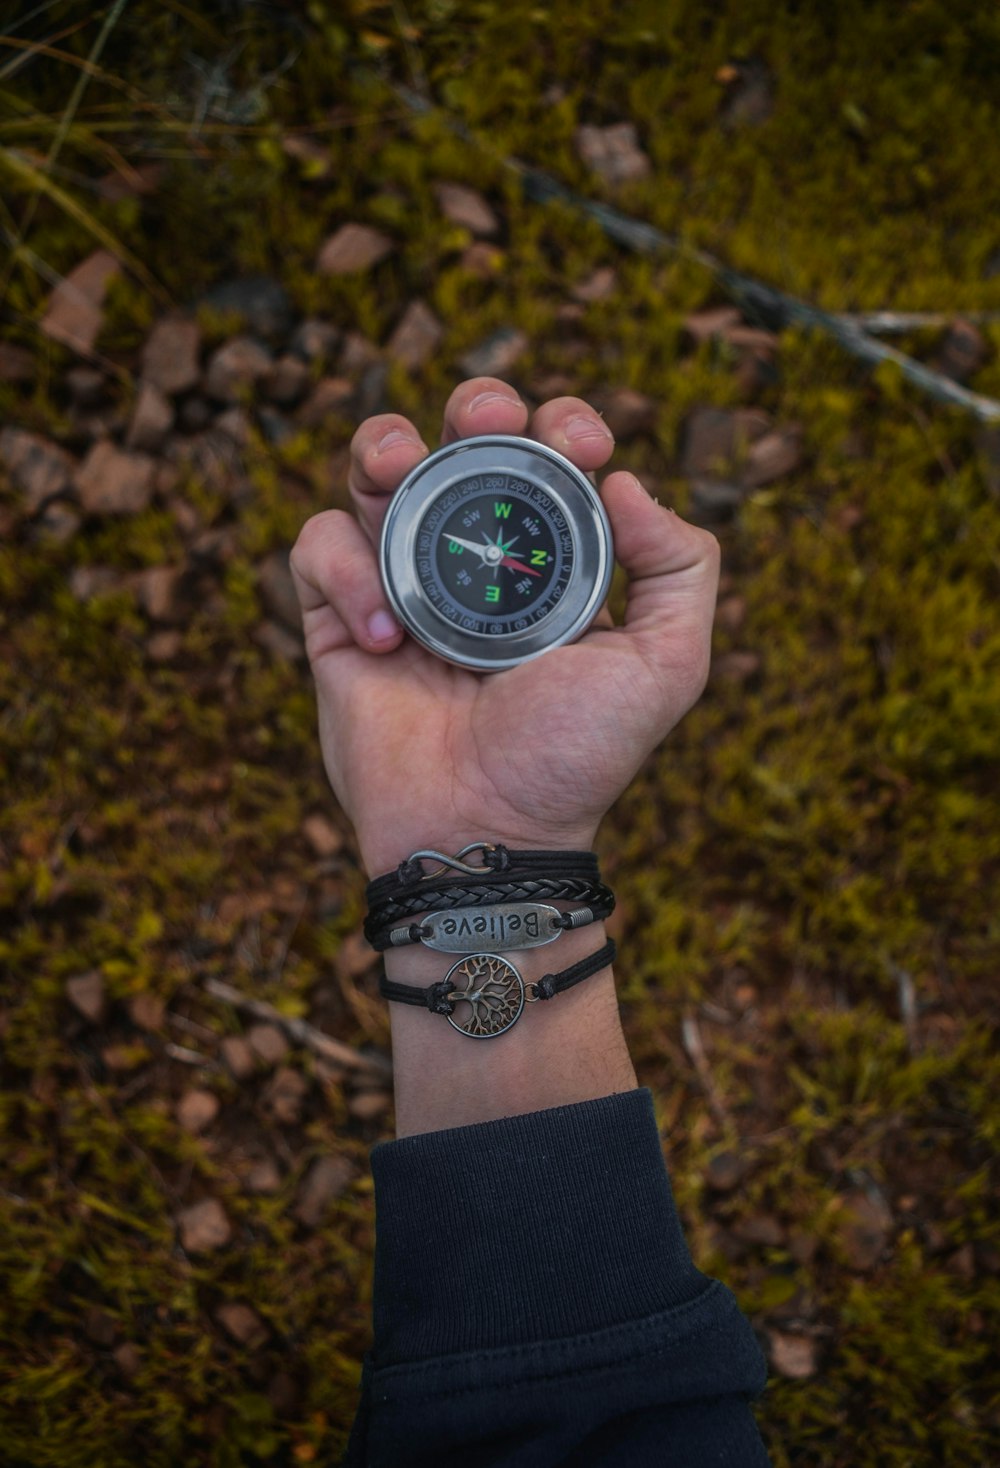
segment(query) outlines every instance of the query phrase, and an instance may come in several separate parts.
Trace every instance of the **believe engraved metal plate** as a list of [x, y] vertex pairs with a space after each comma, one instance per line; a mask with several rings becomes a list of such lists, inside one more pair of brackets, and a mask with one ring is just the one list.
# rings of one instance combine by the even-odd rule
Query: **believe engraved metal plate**
[[430, 913], [421, 920], [421, 941], [429, 948], [443, 952], [467, 953], [472, 949], [488, 949], [492, 951], [510, 951], [542, 946], [558, 938], [564, 927], [560, 911], [552, 905], [539, 903], [516, 903]]

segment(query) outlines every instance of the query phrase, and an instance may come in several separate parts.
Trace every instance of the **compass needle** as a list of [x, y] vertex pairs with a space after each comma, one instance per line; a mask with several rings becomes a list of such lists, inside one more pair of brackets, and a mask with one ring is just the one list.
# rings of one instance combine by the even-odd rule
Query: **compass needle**
[[390, 604], [409, 633], [437, 656], [477, 671], [500, 671], [581, 636], [591, 624], [607, 594], [613, 561], [610, 527], [596, 490], [575, 466], [553, 450], [529, 440], [501, 436], [460, 440], [423, 460], [399, 486], [384, 521], [380, 557], [383, 581]]

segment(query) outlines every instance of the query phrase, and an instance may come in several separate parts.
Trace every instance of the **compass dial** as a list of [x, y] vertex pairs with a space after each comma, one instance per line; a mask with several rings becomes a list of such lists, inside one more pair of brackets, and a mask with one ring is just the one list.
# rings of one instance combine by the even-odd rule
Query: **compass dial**
[[423, 592], [441, 617], [464, 630], [486, 636], [498, 636], [536, 626], [557, 607], [571, 579], [574, 563], [574, 540], [566, 518], [550, 494], [538, 486], [511, 474], [477, 475], [460, 481], [434, 502], [421, 521], [417, 537], [417, 570]]
[[386, 593], [398, 618], [416, 640], [445, 660], [481, 671], [506, 669], [581, 636], [596, 616], [607, 593], [613, 562], [610, 527], [598, 495], [588, 479], [569, 461], [545, 446], [510, 435], [462, 439], [429, 456], [410, 473], [392, 498], [383, 525], [379, 562]]

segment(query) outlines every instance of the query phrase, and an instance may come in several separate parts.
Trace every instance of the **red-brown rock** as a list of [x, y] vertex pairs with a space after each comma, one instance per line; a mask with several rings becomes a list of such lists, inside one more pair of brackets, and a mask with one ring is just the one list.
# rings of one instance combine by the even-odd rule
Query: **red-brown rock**
[[316, 269], [320, 274], [331, 275], [350, 274], [368, 269], [387, 257], [394, 248], [393, 241], [380, 231], [369, 226], [356, 223], [347, 223], [325, 241], [317, 258]]
[[201, 335], [197, 322], [189, 318], [171, 317], [162, 320], [155, 325], [143, 348], [141, 359], [142, 378], [169, 395], [185, 392], [197, 386], [200, 377], [199, 358]]
[[37, 434], [15, 427], [5, 427], [0, 433], [0, 460], [15, 487], [24, 495], [28, 514], [37, 514], [51, 498], [69, 489], [76, 464], [71, 456], [57, 445]]
[[427, 305], [418, 299], [410, 303], [395, 329], [387, 345], [388, 356], [410, 371], [418, 370], [431, 358], [443, 339], [445, 329]]
[[94, 444], [73, 480], [81, 503], [86, 512], [98, 514], [136, 514], [147, 508], [152, 498], [156, 465], [152, 458], [144, 454], [121, 451], [107, 439]]
[[499, 220], [493, 209], [479, 192], [465, 185], [454, 183], [442, 182], [435, 185], [434, 191], [442, 212], [451, 222], [467, 229], [476, 237], [484, 239], [494, 238], [499, 231]]
[[221, 1203], [215, 1198], [206, 1198], [183, 1210], [177, 1217], [182, 1247], [189, 1252], [207, 1252], [223, 1247], [230, 1242], [233, 1233], [232, 1226]]
[[605, 127], [583, 125], [577, 131], [576, 138], [577, 150], [583, 162], [608, 184], [615, 185], [647, 177], [651, 170], [649, 158], [640, 148], [635, 126], [628, 121]]
[[92, 351], [103, 322], [103, 303], [109, 283], [120, 271], [119, 263], [109, 251], [99, 249], [82, 262], [57, 285], [50, 298], [46, 312], [40, 324], [40, 330], [46, 335], [85, 355]]

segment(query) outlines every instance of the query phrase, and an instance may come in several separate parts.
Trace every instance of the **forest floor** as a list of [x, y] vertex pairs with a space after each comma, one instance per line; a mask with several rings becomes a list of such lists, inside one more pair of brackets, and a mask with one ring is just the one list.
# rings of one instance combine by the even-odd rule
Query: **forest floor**
[[[0, 1429], [4, 1462], [25, 1467], [331, 1462], [346, 1442], [369, 1338], [374, 1209], [368, 1150], [394, 1134], [388, 1018], [361, 927], [365, 873], [323, 773], [287, 551], [310, 514], [345, 501], [346, 448], [360, 419], [387, 408], [411, 414], [432, 442], [450, 388], [479, 371], [508, 379], [531, 404], [568, 392], [598, 405], [619, 440], [614, 461], [721, 538], [724, 555], [712, 678], [702, 702], [642, 771], [600, 831], [600, 856], [616, 894], [621, 1008], [640, 1083], [652, 1090], [672, 1180], [697, 1264], [732, 1286], [768, 1354], [772, 1378], [757, 1415], [776, 1466], [981, 1465], [999, 1460], [996, 981], [1000, 964], [1000, 430], [984, 410], [945, 405], [890, 362], [873, 368], [832, 338], [740, 300], [698, 252], [831, 313], [924, 312], [922, 320], [882, 340], [982, 399], [1000, 399], [999, 22], [974, 4], [804, 8], [790, 3], [558, 6], [415, 0], [410, 4], [187, 6], [47, 5], [0, 34], [0, 302], [0, 1116]], [[674, 246], [646, 256], [615, 242], [573, 204], [526, 198], [511, 157], [664, 232]], [[396, 82], [441, 105], [418, 117]]]

